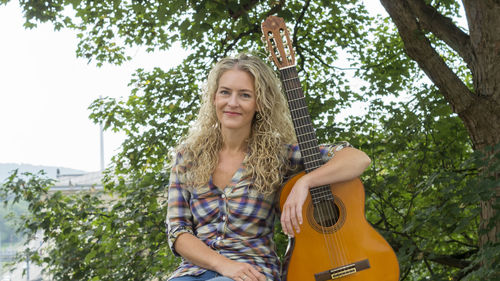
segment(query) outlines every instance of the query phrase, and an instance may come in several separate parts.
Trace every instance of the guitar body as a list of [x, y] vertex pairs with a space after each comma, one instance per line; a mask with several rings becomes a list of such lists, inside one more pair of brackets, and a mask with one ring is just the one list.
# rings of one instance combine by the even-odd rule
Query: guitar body
[[[319, 222], [313, 216], [314, 210], [310, 195], [308, 196], [303, 209], [303, 223], [300, 228], [300, 233], [296, 234], [295, 238], [290, 240], [284, 263], [282, 280], [291, 281], [335, 280], [344, 281], [395, 281], [399, 279], [399, 265], [395, 254], [390, 246], [381, 235], [372, 228], [365, 218], [364, 211], [365, 197], [363, 185], [359, 179], [349, 181], [329, 186], [334, 198], [334, 206], [322, 206], [327, 210], [338, 210], [335, 220], [326, 223], [326, 227], [321, 226]], [[334, 279], [325, 272], [329, 270], [358, 262], [368, 260], [369, 267]], [[296, 181], [306, 173], [301, 173], [290, 179], [283, 187], [280, 196], [280, 208], [282, 209], [287, 197]], [[324, 272], [323, 277], [315, 277], [315, 275]]]

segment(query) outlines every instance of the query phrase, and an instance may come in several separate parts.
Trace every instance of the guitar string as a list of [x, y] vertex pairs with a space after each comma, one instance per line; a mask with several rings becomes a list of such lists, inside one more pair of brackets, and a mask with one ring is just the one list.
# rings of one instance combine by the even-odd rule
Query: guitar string
[[[339, 251], [332, 251], [335, 243], [342, 248], [343, 244], [340, 240], [338, 236], [339, 236], [336, 230], [333, 234], [334, 238], [331, 242], [327, 237], [326, 233], [322, 230], [322, 235], [324, 239], [330, 261], [332, 268], [336, 266], [334, 260], [336, 260], [342, 264], [345, 257], [345, 252], [343, 249]], [[296, 122], [301, 126], [295, 126], [298, 133], [298, 137], [302, 137], [307, 134], [310, 134], [315, 136], [314, 132], [306, 132], [301, 135], [301, 129], [306, 129], [308, 124], [300, 124], [310, 120], [307, 120], [308, 115], [300, 117], [296, 116], [299, 112], [307, 111], [307, 107], [305, 105], [301, 107], [291, 107], [290, 111], [294, 118], [292, 119]], [[339, 219], [334, 209], [327, 203], [327, 215], [323, 213], [324, 211], [322, 206], [318, 206], [319, 218], [322, 224], [328, 223], [328, 218], [333, 218], [336, 223]], [[295, 87], [297, 88], [287, 89], [287, 94], [289, 93], [293, 94], [295, 92], [300, 96], [301, 92], [297, 92], [303, 88], [299, 87]], [[291, 98], [293, 99], [289, 99], [289, 103], [293, 103], [296, 100], [300, 100], [299, 98], [295, 99]], [[313, 147], [308, 147], [306, 148], [301, 148], [301, 152], [305, 151]], [[335, 253], [336, 258], [332, 258], [332, 252]], [[287, 80], [294, 79], [293, 77]], [[317, 144], [316, 147], [317, 150]]]
[[[318, 190], [316, 198], [317, 203], [316, 205], [319, 213], [319, 217], [320, 225], [326, 228], [329, 227], [335, 228], [335, 224], [339, 223], [339, 217], [335, 211], [334, 206], [335, 201], [332, 201], [333, 196], [328, 186], [324, 185], [326, 186], [318, 187], [314, 190]], [[333, 229], [333, 232], [329, 235], [324, 231], [322, 232], [325, 242], [331, 261], [331, 268], [335, 268], [337, 265], [341, 265], [345, 264], [345, 249], [344, 249], [340, 233], [340, 232]], [[319, 160], [316, 160], [316, 168], [321, 164]], [[333, 258], [331, 253], [335, 256]], [[315, 195], [313, 193], [311, 196]], [[329, 224], [333, 223], [333, 225]]]
[[[321, 231], [322, 236], [326, 247], [327, 253], [330, 263], [331, 268], [335, 267], [336, 262], [338, 262], [341, 258], [341, 254], [334, 250], [335, 248], [335, 241], [330, 238], [325, 231]], [[328, 218], [333, 216], [328, 216], [328, 209], [323, 208], [321, 198], [318, 203], [313, 202], [313, 204], [317, 210], [318, 219], [320, 223], [318, 224], [322, 227], [324, 227], [325, 223], [328, 223]], [[317, 143], [315, 137], [312, 141], [306, 142], [301, 142], [305, 145], [301, 149], [301, 153], [305, 153], [315, 148], [317, 153], [318, 151], [319, 153]], [[312, 126], [307, 127], [302, 124], [301, 123], [298, 130], [301, 138], [307, 135], [313, 135], [315, 133], [307, 132], [306, 128], [312, 129]], [[314, 165], [311, 165], [311, 168], [320, 166], [318, 159], [310, 161], [305, 161], [305, 165], [314, 163]], [[308, 157], [304, 155], [304, 160]], [[295, 117], [294, 120], [298, 120]], [[313, 195], [311, 193], [311, 198]]]
[[[335, 261], [339, 261], [339, 254], [334, 250], [335, 246], [335, 242], [330, 239], [325, 231], [321, 231], [330, 264], [331, 267], [334, 267]], [[322, 205], [321, 199], [316, 205], [314, 201], [313, 204], [317, 210], [318, 219], [320, 223], [319, 224], [322, 228], [328, 221], [328, 217], [327, 212], [325, 215], [325, 210]], [[317, 153], [318, 151], [317, 142], [311, 141], [312, 142], [304, 143], [305, 147], [301, 148], [301, 153], [304, 153], [310, 150], [315, 148]], [[310, 167], [318, 167], [320, 162], [316, 159], [311, 161], [304, 161], [311, 163], [309, 164], [315, 163]], [[302, 137], [311, 133], [304, 133], [300, 135]], [[304, 155], [304, 159], [308, 158]], [[303, 163], [306, 165], [309, 163]]]
[[[338, 245], [339, 252], [342, 256], [339, 265], [346, 265], [349, 261], [348, 257], [349, 253], [345, 248], [345, 243], [344, 236], [342, 233], [342, 225], [340, 225], [341, 221], [340, 221], [342, 214], [343, 210], [340, 206], [337, 214], [337, 210], [334, 209], [335, 204], [333, 195], [331, 196], [332, 204], [328, 204], [329, 210], [329, 214], [336, 218], [338, 228], [334, 229], [335, 236], [337, 245]], [[328, 192], [332, 192], [329, 187]]]
[[[323, 231], [322, 230], [322, 234], [326, 247], [330, 262], [330, 268], [334, 268], [337, 260], [338, 260], [338, 253], [334, 250], [335, 244], [334, 246], [334, 242], [329, 239], [327, 234]], [[325, 222], [326, 216], [323, 212], [323, 207], [322, 209], [319, 203], [318, 205], [319, 218], [322, 223], [324, 223]]]
[[[330, 198], [326, 198], [327, 203], [325, 203], [327, 210], [327, 216], [323, 212], [323, 208], [319, 207], [318, 209], [320, 213], [319, 212], [320, 221], [324, 223], [329, 223], [328, 219], [333, 217], [334, 223], [332, 227], [339, 223], [340, 216], [342, 211], [339, 208], [340, 214], [335, 209], [335, 202], [333, 196]], [[333, 235], [335, 241], [330, 241], [339, 247], [339, 251], [332, 251], [339, 254], [336, 259], [342, 265], [346, 264], [349, 259], [348, 257], [348, 253], [345, 249], [344, 237], [340, 231], [340, 228], [333, 230]], [[332, 260], [330, 253], [333, 246], [331, 247], [329, 242], [325, 233], [323, 233], [324, 240], [328, 250], [330, 260]], [[295, 116], [294, 120], [298, 123], [305, 123], [309, 116], [304, 114], [304, 116], [300, 117]], [[295, 108], [290, 110], [293, 116], [305, 109], [307, 112], [307, 106]], [[301, 87], [297, 87], [292, 89], [287, 90], [287, 93], [293, 92], [297, 92], [300, 98], [300, 92]], [[296, 127], [299, 132], [301, 128], [307, 129], [306, 128], [311, 125], [306, 124], [302, 124]], [[314, 147], [308, 147], [300, 150], [303, 152], [309, 149], [314, 149]], [[310, 134], [315, 136], [314, 132], [307, 132], [301, 136], [308, 134]], [[294, 100], [299, 100], [299, 98], [290, 100], [290, 102], [294, 102]], [[328, 189], [329, 193], [331, 195], [331, 191], [332, 190]], [[291, 78], [286, 80], [292, 80], [296, 78]]]
[[[332, 249], [336, 248], [336, 250], [332, 250], [332, 251], [335, 255], [335, 259], [331, 262], [331, 268], [335, 268], [339, 265], [343, 264], [343, 255], [341, 251], [339, 251], [339, 245], [340, 241], [338, 238], [338, 233], [334, 230], [334, 231], [335, 232], [331, 233], [329, 240], [327, 235], [325, 234], [324, 233], [325, 238], [327, 241], [326, 243], [330, 245], [331, 244]], [[330, 202], [326, 202], [322, 204], [326, 205], [326, 214], [323, 213], [324, 209], [321, 205], [319, 209], [321, 213], [320, 218], [323, 222], [323, 223], [327, 222], [328, 217], [329, 218], [333, 218], [335, 220], [333, 221], [338, 221], [338, 217], [335, 216], [335, 214], [331, 212], [330, 208], [328, 208]]]
[[[304, 127], [300, 124], [296, 124], [300, 120], [297, 115], [302, 112], [305, 107], [303, 105], [299, 106], [293, 106], [300, 99], [295, 98], [294, 94], [301, 88], [297, 87], [291, 90], [287, 88], [286, 91], [289, 104], [290, 112], [294, 121], [294, 127], [296, 131], [296, 133], [298, 140], [304, 137], [303, 131]], [[323, 231], [322, 233], [323, 238], [327, 251], [327, 253], [330, 264], [333, 266], [333, 261], [332, 252], [332, 245], [330, 245], [329, 240]], [[298, 146], [301, 151], [302, 157], [304, 160], [304, 164], [307, 168], [308, 161], [304, 158], [306, 157], [303, 153], [308, 149]], [[319, 219], [321, 220], [324, 218], [323, 211], [319, 207]], [[301, 83], [294, 77], [290, 77], [292, 78], [285, 80], [284, 78], [283, 81], [291, 80], [292, 83], [295, 82]], [[302, 142], [302, 144], [307, 145], [307, 143]], [[286, 70], [287, 73], [291, 71]], [[284, 87], [286, 88], [286, 83]], [[293, 86], [289, 87], [292, 88]]]

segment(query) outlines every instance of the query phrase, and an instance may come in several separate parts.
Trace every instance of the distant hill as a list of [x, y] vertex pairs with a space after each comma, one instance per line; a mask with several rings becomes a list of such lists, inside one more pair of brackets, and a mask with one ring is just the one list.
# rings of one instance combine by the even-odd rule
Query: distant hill
[[47, 177], [56, 179], [57, 174], [57, 169], [59, 169], [62, 175], [73, 174], [78, 174], [87, 173], [87, 171], [79, 170], [68, 168], [63, 167], [47, 166], [43, 166], [27, 164], [4, 163], [0, 163], [0, 182], [2, 182], [10, 175], [13, 170], [18, 169], [19, 173], [28, 172], [32, 173], [36, 173], [41, 170], [44, 170], [47, 176]]

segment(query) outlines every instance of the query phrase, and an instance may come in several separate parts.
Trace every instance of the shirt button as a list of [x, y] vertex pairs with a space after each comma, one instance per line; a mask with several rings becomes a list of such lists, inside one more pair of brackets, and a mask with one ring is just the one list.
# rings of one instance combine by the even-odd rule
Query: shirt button
[[224, 194], [222, 194], [221, 197], [224, 198], [227, 196]]

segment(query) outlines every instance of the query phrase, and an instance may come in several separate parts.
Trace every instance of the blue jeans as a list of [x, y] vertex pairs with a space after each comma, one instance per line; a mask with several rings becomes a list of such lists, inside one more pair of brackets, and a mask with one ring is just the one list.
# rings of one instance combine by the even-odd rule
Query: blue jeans
[[198, 276], [183, 276], [170, 279], [170, 281], [235, 281], [232, 279], [227, 277], [221, 276], [216, 272], [208, 270], [206, 272]]

